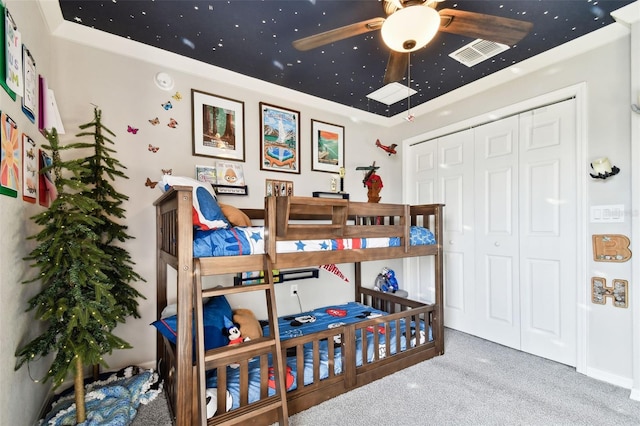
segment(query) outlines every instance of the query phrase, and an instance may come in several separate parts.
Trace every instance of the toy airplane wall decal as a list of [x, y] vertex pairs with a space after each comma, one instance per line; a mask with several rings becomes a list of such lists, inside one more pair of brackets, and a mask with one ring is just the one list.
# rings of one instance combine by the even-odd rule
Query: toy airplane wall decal
[[393, 154], [397, 154], [396, 148], [397, 144], [392, 144], [388, 146], [382, 144], [378, 139], [375, 144], [376, 144], [376, 146], [382, 149], [386, 152], [387, 152], [390, 157]]

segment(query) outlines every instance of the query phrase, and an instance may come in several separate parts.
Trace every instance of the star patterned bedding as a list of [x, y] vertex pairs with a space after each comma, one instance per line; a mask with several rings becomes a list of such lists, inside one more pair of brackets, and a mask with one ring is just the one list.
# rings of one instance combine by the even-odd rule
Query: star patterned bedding
[[[344, 325], [350, 324], [385, 315], [386, 313], [356, 302], [351, 302], [346, 304], [329, 306], [295, 315], [280, 317], [278, 321], [281, 341]], [[396, 333], [398, 332], [405, 336], [408, 328], [410, 333], [410, 339], [401, 338], [400, 351], [406, 350], [407, 339], [412, 347], [418, 334], [421, 343], [433, 340], [431, 328], [425, 329], [425, 325], [420, 323], [416, 334], [416, 324], [412, 321], [407, 328], [404, 320], [400, 320], [400, 330], [396, 330], [395, 322], [389, 323], [389, 353], [393, 355], [396, 351]], [[319, 341], [319, 372], [321, 381], [329, 376], [329, 366], [328, 345], [334, 346], [335, 356], [333, 363], [335, 375], [340, 375], [342, 371], [341, 347], [339, 342], [329, 339]], [[380, 358], [386, 357], [387, 352], [384, 327], [368, 327], [366, 331], [367, 335], [367, 362], [374, 361], [374, 345], [373, 332], [379, 333], [379, 344], [377, 350]], [[260, 397], [260, 372], [259, 359], [249, 362], [249, 402], [256, 402]], [[231, 409], [239, 408], [240, 374], [239, 369], [227, 368], [227, 389], [231, 396], [232, 404]], [[304, 356], [304, 385], [313, 384], [313, 343], [308, 343], [303, 346]], [[288, 392], [297, 388], [297, 357], [293, 355], [286, 358], [286, 383]], [[360, 367], [363, 363], [361, 331], [356, 331], [356, 365]], [[215, 370], [207, 373], [207, 388], [217, 387], [217, 380]], [[275, 384], [270, 377], [269, 396], [273, 395]], [[264, 335], [269, 335], [269, 326], [264, 326], [263, 331]]]
[[[241, 255], [264, 254], [264, 226], [252, 226], [250, 227], [235, 227], [212, 230], [202, 230], [198, 229], [194, 231], [194, 257], [237, 256]], [[400, 243], [400, 237], [377, 237], [375, 238], [324, 239], [289, 241], [278, 241], [275, 248], [278, 253], [343, 250], [365, 248], [398, 247]], [[420, 245], [430, 245], [436, 243], [434, 235], [429, 229], [411, 225], [410, 232], [410, 242], [411, 246]]]

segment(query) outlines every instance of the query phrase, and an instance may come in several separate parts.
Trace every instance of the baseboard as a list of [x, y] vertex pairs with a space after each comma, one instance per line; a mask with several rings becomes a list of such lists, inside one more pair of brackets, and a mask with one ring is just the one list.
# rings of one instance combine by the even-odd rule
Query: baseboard
[[638, 401], [640, 401], [640, 389], [632, 389], [630, 395], [630, 399]]
[[591, 378], [605, 382], [627, 389], [632, 389], [633, 385], [633, 378], [625, 377], [613, 374], [597, 369], [587, 367], [586, 371], [586, 375]]

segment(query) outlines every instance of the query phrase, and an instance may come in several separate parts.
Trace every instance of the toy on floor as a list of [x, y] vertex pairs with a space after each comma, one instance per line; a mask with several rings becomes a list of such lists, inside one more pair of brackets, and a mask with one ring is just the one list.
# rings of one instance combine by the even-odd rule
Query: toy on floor
[[399, 286], [394, 271], [386, 267], [384, 267], [381, 272], [376, 278], [374, 288], [380, 291], [394, 293], [399, 290]]

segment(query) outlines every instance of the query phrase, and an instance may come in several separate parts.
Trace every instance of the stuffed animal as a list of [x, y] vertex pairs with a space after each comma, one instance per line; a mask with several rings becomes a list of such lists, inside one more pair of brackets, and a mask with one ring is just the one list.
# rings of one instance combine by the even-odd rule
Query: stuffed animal
[[385, 266], [377, 277], [375, 283], [374, 288], [381, 291], [394, 293], [399, 290], [399, 286], [396, 278], [395, 277], [395, 272]]
[[[208, 419], [214, 416], [217, 411], [217, 388], [206, 388], [206, 401], [207, 417]], [[227, 389], [226, 394], [226, 411], [229, 411], [232, 407], [232, 397], [229, 391]]]
[[249, 309], [240, 308], [233, 311], [233, 323], [237, 324], [239, 328], [241, 335], [249, 339], [256, 339], [262, 337], [262, 329], [259, 322], [256, 318], [253, 312]]
[[250, 340], [250, 338], [242, 336], [240, 331], [239, 324], [233, 323], [230, 319], [225, 316], [224, 321], [225, 326], [223, 330], [224, 335], [229, 338], [229, 345], [239, 344], [246, 341]]

